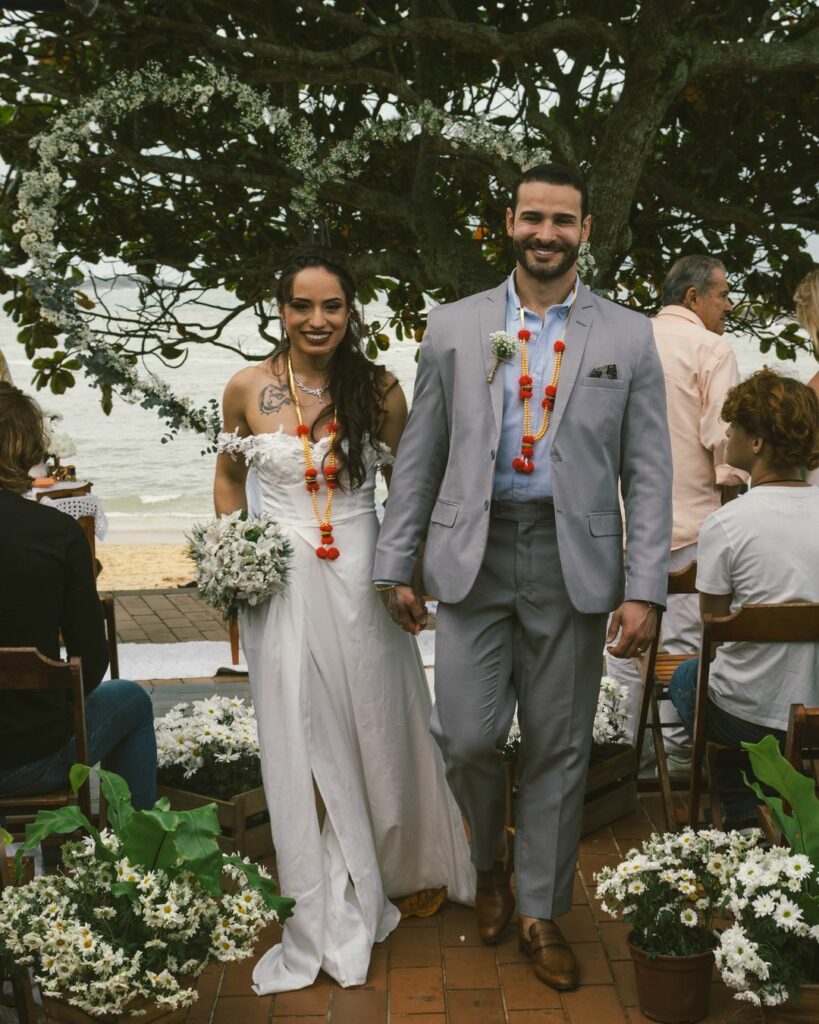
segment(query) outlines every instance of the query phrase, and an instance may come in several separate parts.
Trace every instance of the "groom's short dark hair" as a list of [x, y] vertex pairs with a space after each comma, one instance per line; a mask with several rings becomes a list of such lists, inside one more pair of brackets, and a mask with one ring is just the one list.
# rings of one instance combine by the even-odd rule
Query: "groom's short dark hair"
[[539, 182], [555, 185], [567, 185], [574, 188], [581, 194], [581, 217], [585, 218], [589, 211], [589, 201], [588, 188], [582, 177], [570, 167], [557, 163], [541, 163], [526, 170], [515, 183], [512, 193], [511, 207], [513, 211], [517, 208], [518, 192], [521, 185], [528, 182]]

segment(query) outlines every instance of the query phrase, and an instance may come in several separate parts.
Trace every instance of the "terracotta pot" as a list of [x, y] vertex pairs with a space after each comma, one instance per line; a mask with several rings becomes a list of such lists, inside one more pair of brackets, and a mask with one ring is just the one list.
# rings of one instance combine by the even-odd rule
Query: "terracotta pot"
[[686, 956], [664, 956], [650, 957], [646, 952], [632, 944], [629, 937], [628, 943], [634, 965], [637, 990], [640, 1008], [644, 1015], [663, 1024], [692, 1024], [705, 1018], [708, 1012], [714, 957], [713, 950]]
[[806, 1024], [810, 1022], [819, 1021], [819, 984], [806, 984], [801, 987], [799, 1004], [789, 1001], [782, 1005], [773, 1007], [763, 1007], [763, 1014], [766, 1024]]

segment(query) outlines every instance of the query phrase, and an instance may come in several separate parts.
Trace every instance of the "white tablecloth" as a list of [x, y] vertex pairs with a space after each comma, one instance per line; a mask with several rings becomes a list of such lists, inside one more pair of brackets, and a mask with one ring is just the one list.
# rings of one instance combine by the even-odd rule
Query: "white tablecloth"
[[51, 505], [76, 519], [86, 516], [93, 516], [95, 523], [95, 535], [100, 541], [104, 540], [108, 530], [108, 521], [99, 499], [93, 494], [78, 496], [60, 497], [60, 491], [79, 489], [85, 485], [86, 481], [59, 481], [48, 487], [34, 489], [26, 493], [25, 497], [35, 501], [39, 498], [41, 503]]

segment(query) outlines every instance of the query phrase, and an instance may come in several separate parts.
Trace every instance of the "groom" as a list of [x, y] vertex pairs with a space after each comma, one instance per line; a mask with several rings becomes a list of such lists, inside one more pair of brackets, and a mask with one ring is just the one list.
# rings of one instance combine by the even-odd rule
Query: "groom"
[[[426, 624], [426, 609], [410, 585], [420, 543], [426, 538], [424, 584], [440, 600], [436, 628], [436, 705], [431, 728], [442, 750], [451, 787], [471, 830], [479, 933], [485, 943], [496, 942], [515, 910], [505, 839], [505, 783], [500, 753], [517, 703], [521, 736], [514, 861], [522, 948], [533, 959], [536, 976], [555, 989], [572, 989], [579, 983], [576, 959], [553, 919], [569, 911], [605, 637], [616, 657], [633, 657], [647, 647], [656, 629], [656, 605], [664, 604], [671, 535], [671, 464], [663, 377], [648, 318], [593, 295], [577, 276], [576, 259], [591, 226], [586, 185], [571, 169], [546, 163], [528, 170], [516, 185], [505, 222], [517, 260], [509, 279], [493, 289], [432, 310], [422, 345], [411, 414], [399, 449], [374, 566], [374, 578], [391, 615], [405, 629], [416, 634]], [[493, 373], [492, 333], [505, 330], [514, 338], [526, 331], [527, 374], [522, 373], [520, 350]], [[628, 539], [625, 562], [618, 486], [622, 489]]]

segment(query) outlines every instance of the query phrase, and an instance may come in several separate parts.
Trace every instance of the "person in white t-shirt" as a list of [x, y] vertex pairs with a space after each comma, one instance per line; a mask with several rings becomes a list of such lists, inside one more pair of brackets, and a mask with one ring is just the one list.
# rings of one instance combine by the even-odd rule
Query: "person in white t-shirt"
[[[819, 602], [819, 489], [806, 483], [801, 471], [819, 466], [819, 398], [809, 386], [765, 368], [730, 390], [721, 413], [728, 426], [727, 462], [750, 473], [751, 491], [709, 514], [700, 532], [697, 553], [697, 584], [702, 612], [722, 617], [746, 605], [795, 601]], [[711, 667], [706, 734], [717, 742], [737, 746], [743, 741], [756, 742], [769, 732], [783, 740], [791, 703], [819, 706], [819, 637], [816, 643], [756, 644], [748, 641], [721, 645]], [[743, 827], [756, 821], [756, 802], [752, 791], [743, 784], [739, 768], [718, 764], [726, 827]], [[678, 667], [670, 683], [670, 696], [687, 731], [692, 735], [696, 689], [697, 658]]]

